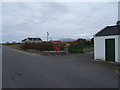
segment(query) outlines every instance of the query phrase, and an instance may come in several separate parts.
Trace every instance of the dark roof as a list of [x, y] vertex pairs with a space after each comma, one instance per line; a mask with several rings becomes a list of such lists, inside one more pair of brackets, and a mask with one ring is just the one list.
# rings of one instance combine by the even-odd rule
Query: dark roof
[[38, 40], [42, 41], [42, 39], [40, 38], [27, 38], [21, 41], [25, 41], [26, 39], [33, 40]]
[[120, 21], [117, 21], [116, 25], [117, 23], [117, 26], [120, 22]]
[[42, 39], [40, 38], [27, 38], [30, 40], [41, 40], [42, 42]]
[[25, 38], [23, 41], [22, 39], [22, 42], [26, 40]]
[[115, 35], [120, 35], [120, 25], [117, 25], [113, 26], [108, 26], [103, 29], [94, 35], [97, 36], [102, 36]]

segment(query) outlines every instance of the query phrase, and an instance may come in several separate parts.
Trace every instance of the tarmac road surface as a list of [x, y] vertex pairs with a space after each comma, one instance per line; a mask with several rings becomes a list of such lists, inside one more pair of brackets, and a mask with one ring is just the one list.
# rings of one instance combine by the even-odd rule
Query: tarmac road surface
[[3, 83], [3, 88], [118, 88], [118, 74], [112, 69], [110, 68], [115, 65], [113, 64], [104, 63], [93, 61], [92, 60], [92, 54], [79, 54], [75, 55], [57, 56], [49, 56], [35, 55], [29, 54], [22, 52], [3, 46], [2, 49], [3, 50], [2, 52], [3, 76], [2, 85]]

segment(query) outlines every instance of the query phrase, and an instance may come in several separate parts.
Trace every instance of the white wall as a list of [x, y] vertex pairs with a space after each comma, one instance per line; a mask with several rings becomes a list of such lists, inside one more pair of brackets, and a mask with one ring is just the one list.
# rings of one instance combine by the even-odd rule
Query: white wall
[[105, 47], [105, 42], [103, 37], [95, 37], [94, 40], [94, 59], [98, 59], [105, 60], [105, 51], [104, 53]]
[[[114, 35], [112, 36], [102, 36], [94, 37], [94, 59], [98, 59], [105, 60], [105, 39], [115, 39], [115, 61], [118, 62], [118, 35]], [[119, 44], [120, 46], [120, 41]], [[120, 40], [120, 37], [119, 38]], [[120, 49], [120, 48], [119, 47], [119, 49]]]

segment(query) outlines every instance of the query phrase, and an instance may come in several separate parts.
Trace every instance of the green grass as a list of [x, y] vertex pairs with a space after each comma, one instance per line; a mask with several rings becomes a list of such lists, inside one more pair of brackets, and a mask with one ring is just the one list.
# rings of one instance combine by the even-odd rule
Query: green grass
[[6, 46], [14, 49], [21, 50], [20, 46], [22, 45], [20, 44], [14, 44], [10, 45], [4, 45]]
[[82, 51], [86, 52], [90, 52], [94, 50], [94, 47], [86, 47], [82, 49], [84, 50]]
[[120, 72], [120, 67], [113, 67], [112, 69]]

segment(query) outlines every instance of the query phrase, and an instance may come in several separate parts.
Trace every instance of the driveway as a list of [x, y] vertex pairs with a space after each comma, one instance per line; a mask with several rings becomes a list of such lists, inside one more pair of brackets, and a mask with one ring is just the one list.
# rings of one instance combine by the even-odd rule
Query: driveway
[[91, 53], [87, 54], [68, 55], [64, 56], [46, 56], [29, 54], [19, 51], [14, 50], [10, 48], [6, 47], [3, 46], [2, 50], [3, 70], [3, 88], [118, 88], [118, 74], [111, 68], [115, 66], [115, 64], [110, 64], [101, 62], [97, 62], [92, 60], [93, 56]]

